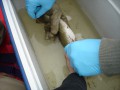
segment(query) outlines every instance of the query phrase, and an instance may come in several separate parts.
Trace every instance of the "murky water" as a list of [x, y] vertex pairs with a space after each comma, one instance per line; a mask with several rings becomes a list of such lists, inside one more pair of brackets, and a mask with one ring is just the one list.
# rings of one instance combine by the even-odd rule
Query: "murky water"
[[[51, 90], [61, 85], [61, 84], [64, 79], [68, 74], [69, 73], [67, 68], [64, 56], [64, 51], [62, 46], [59, 40], [53, 41], [45, 40], [45, 34], [44, 29], [42, 24], [37, 24], [34, 20], [29, 17], [25, 9], [24, 8], [19, 11], [19, 14], [22, 21], [26, 31], [30, 39], [32, 45], [34, 49], [36, 56], [38, 60], [39, 65], [42, 67], [43, 73], [45, 77], [49, 87]], [[99, 38], [99, 36], [94, 27], [89, 20], [84, 14], [78, 7], [78, 5], [73, 1], [75, 0], [58, 0], [59, 4], [63, 11], [66, 15], [71, 17], [73, 19], [69, 22], [70, 24], [72, 29], [75, 34], [79, 34], [80, 33], [85, 38]], [[120, 90], [120, 76], [108, 77], [107, 77], [103, 75], [99, 76], [86, 78], [87, 83], [88, 87], [88, 90]], [[62, 3], [63, 2], [65, 3]]]

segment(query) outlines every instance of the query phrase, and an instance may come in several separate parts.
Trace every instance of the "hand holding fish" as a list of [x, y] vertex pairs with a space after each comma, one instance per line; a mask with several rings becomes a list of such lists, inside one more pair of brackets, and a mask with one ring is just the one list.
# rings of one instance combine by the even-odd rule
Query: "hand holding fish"
[[44, 14], [49, 10], [50, 10], [55, 2], [55, 0], [26, 0], [26, 6], [29, 16], [30, 16], [35, 19], [40, 17]]
[[74, 42], [69, 44], [65, 47], [65, 51], [66, 55], [67, 56], [71, 66], [75, 71], [76, 72], [81, 76], [92, 76], [100, 74], [101, 72], [99, 61], [99, 48], [101, 40], [99, 39], [85, 39], [83, 40], [76, 41]]

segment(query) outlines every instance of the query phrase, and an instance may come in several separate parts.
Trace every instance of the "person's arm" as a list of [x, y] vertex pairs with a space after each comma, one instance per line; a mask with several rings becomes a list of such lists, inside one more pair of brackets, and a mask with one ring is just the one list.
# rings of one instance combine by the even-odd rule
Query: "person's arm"
[[101, 42], [100, 49], [100, 58], [99, 56], [100, 60], [100, 66], [102, 70], [103, 73], [107, 75], [113, 75], [120, 74], [120, 40], [116, 39], [111, 39], [103, 38]]
[[79, 76], [78, 74], [74, 73], [71, 74], [65, 79], [60, 87], [54, 90], [87, 90], [87, 88], [86, 83], [84, 78]]
[[70, 74], [69, 75], [63, 82], [61, 86], [58, 88], [54, 90], [87, 90], [86, 82], [84, 78], [84, 77], [79, 76], [77, 73], [75, 73], [74, 69], [70, 66], [70, 62], [69, 59], [65, 53], [65, 55], [66, 63]]

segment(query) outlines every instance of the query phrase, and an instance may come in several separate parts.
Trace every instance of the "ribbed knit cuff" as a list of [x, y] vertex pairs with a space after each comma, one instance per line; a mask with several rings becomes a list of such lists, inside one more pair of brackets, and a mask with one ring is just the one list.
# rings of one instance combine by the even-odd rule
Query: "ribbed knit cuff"
[[111, 39], [103, 38], [101, 42], [100, 49], [100, 63], [101, 67], [100, 65], [102, 72], [103, 70], [103, 73], [107, 75], [111, 75], [120, 74], [120, 40]]

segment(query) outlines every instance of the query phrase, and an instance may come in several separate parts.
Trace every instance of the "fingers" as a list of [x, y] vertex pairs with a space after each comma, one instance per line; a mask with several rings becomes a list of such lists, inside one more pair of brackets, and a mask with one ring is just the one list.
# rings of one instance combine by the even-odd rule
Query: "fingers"
[[34, 19], [41, 17], [44, 13], [45, 14], [50, 8], [51, 10], [51, 8], [55, 2], [57, 0], [26, 0], [26, 6], [29, 16], [33, 18]]
[[45, 14], [47, 11], [51, 9], [55, 2], [55, 0], [48, 0], [42, 1], [44, 0], [38, 0], [42, 2], [39, 2], [40, 6], [41, 4], [41, 8], [37, 11], [36, 16], [36, 18], [38, 18]]
[[36, 17], [34, 18], [38, 18], [45, 14], [47, 11], [44, 7], [41, 7], [36, 13]]
[[32, 9], [27, 9], [27, 11], [30, 17], [34, 19], [36, 18], [34, 11], [34, 8], [30, 8]]
[[39, 6], [37, 1], [27, 0], [26, 1], [26, 8], [28, 13], [31, 18], [35, 19], [35, 11], [37, 6]]
[[[34, 19], [38, 18], [44, 14], [46, 10], [42, 7], [42, 5], [43, 1], [39, 0], [26, 0], [26, 5], [27, 11], [30, 17], [32, 17]], [[44, 5], [44, 7], [45, 7], [45, 6]]]
[[69, 71], [70, 73], [74, 73], [75, 72], [73, 68], [71, 67], [69, 58], [68, 58], [66, 54], [65, 55], [66, 63]]

